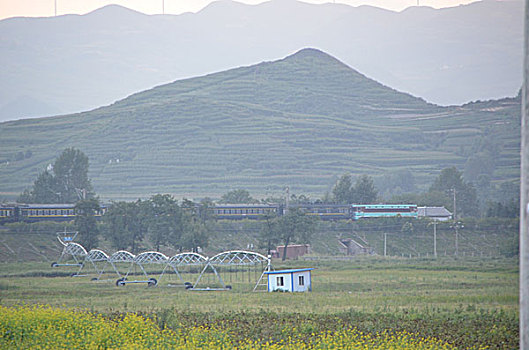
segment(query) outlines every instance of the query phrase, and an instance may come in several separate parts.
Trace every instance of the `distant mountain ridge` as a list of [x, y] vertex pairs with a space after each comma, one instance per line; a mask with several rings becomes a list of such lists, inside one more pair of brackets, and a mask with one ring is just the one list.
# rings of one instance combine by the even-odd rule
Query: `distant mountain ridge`
[[76, 147], [89, 155], [91, 176], [96, 191], [105, 199], [132, 199], [158, 193], [170, 193], [187, 198], [218, 197], [230, 189], [246, 188], [256, 195], [279, 194], [287, 184], [293, 192], [320, 195], [331, 188], [337, 177], [346, 172], [378, 176], [405, 169], [411, 170], [419, 187], [427, 185], [442, 168], [455, 165], [464, 170], [467, 161], [491, 142], [494, 146], [494, 163], [485, 169], [473, 169], [473, 173], [487, 172], [493, 181], [514, 180], [519, 174], [519, 98], [449, 108], [436, 106], [414, 96], [394, 90], [368, 78], [320, 50], [305, 49], [283, 59], [173, 82], [130, 96], [111, 105], [80, 114], [0, 123], [0, 195], [19, 193], [66, 147]]
[[523, 2], [519, 0], [477, 2], [468, 5], [439, 10], [413, 7], [399, 13], [367, 6], [353, 7], [342, 4], [309, 4], [296, 1], [276, 0], [253, 6], [229, 1], [215, 2], [199, 12], [179, 15], [146, 15], [115, 5], [105, 7], [83, 16], [67, 15], [54, 18], [13, 18], [0, 21], [0, 120], [59, 114], [92, 109], [115, 101], [133, 93], [175, 80], [219, 71], [285, 56], [305, 47], [316, 47], [331, 54], [368, 76], [389, 86], [439, 104], [459, 104], [478, 99], [488, 99], [515, 95], [521, 84]]

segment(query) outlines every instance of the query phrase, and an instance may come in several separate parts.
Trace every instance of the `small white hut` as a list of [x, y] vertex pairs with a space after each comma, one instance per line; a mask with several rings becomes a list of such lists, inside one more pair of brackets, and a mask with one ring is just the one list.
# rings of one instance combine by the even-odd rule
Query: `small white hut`
[[304, 292], [312, 290], [311, 279], [311, 271], [315, 268], [303, 268], [301, 269], [296, 269], [272, 271], [265, 272], [268, 278], [268, 292], [278, 291], [297, 292]]

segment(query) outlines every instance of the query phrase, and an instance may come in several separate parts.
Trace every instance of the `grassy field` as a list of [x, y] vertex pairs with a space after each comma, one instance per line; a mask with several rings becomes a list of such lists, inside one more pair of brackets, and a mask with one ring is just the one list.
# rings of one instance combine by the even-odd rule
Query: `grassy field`
[[[510, 349], [516, 347], [518, 334], [518, 272], [517, 261], [510, 259], [438, 259], [387, 259], [370, 257], [349, 261], [290, 262], [286, 265], [276, 264], [275, 268], [309, 266], [317, 268], [313, 272], [313, 292], [301, 294], [281, 293], [255, 293], [250, 291], [259, 273], [255, 271], [220, 270], [224, 280], [234, 288], [230, 291], [187, 291], [183, 288], [168, 287], [168, 282], [176, 280], [174, 275], [163, 275], [157, 287], [147, 287], [143, 284], [115, 287], [116, 276], [107, 275], [108, 281], [91, 282], [89, 277], [68, 277], [73, 269], [52, 269], [48, 263], [5, 263], [0, 265], [0, 304], [7, 307], [31, 304], [43, 304], [58, 308], [92, 311], [109, 319], [122, 318], [124, 313], [135, 313], [152, 320], [161, 329], [186, 330], [204, 327], [209, 330], [220, 329], [232, 345], [242, 344], [247, 341], [280, 343], [301, 341], [305, 345], [320, 341], [323, 333], [337, 334], [342, 331], [354, 329], [374, 335], [378, 332], [408, 332], [418, 337], [432, 337], [461, 348], [487, 348]], [[203, 286], [215, 286], [213, 274], [205, 277]], [[184, 272], [184, 279], [193, 282], [197, 271]]]

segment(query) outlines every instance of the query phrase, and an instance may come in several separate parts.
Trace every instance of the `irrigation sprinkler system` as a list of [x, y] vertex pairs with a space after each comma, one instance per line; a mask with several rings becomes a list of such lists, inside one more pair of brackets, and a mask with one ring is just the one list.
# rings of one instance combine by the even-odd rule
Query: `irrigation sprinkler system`
[[[228, 290], [232, 289], [231, 285], [226, 285], [217, 269], [220, 267], [233, 267], [266, 265], [252, 291], [256, 291], [264, 275], [264, 271], [270, 271], [271, 267], [271, 259], [255, 252], [233, 250], [220, 253], [207, 260], [206, 264], [203, 269], [197, 280], [193, 286], [192, 290]], [[209, 269], [212, 271], [220, 284], [222, 288], [213, 288], [209, 287], [201, 288], [196, 288], [204, 274]], [[250, 278], [250, 272], [248, 272], [249, 280]]]
[[180, 270], [184, 267], [193, 266], [197, 266], [201, 267], [207, 263], [207, 258], [197, 253], [189, 252], [178, 254], [172, 257], [168, 260], [167, 264], [162, 272], [161, 277], [169, 269], [173, 270], [179, 279], [182, 285], [177, 285], [169, 284], [169, 286], [182, 286], [188, 289], [193, 288], [193, 283], [184, 281]]
[[93, 249], [89, 251], [84, 260], [84, 263], [80, 267], [78, 272], [71, 277], [82, 277], [87, 275], [82, 275], [81, 272], [88, 262], [94, 269], [97, 275], [98, 276], [91, 279], [94, 280], [99, 280], [104, 271], [105, 266], [108, 261], [109, 257], [104, 251], [97, 249]]
[[[148, 286], [156, 286], [158, 283], [158, 279], [149, 276], [149, 274], [146, 270], [146, 266], [156, 264], [160, 265], [161, 264], [166, 265], [168, 261], [168, 257], [163, 254], [159, 252], [152, 251], [148, 251], [140, 254], [135, 257], [128, 271], [124, 277], [117, 280], [116, 283], [117, 286], [125, 286], [126, 284], [137, 283], [147, 283]], [[143, 273], [145, 277], [145, 279], [128, 280], [127, 277], [131, 274], [133, 266], [139, 266]], [[159, 278], [163, 275], [163, 270], [162, 273]]]
[[71, 266], [76, 266], [82, 268], [83, 264], [85, 258], [88, 254], [84, 247], [77, 243], [73, 242], [73, 240], [77, 234], [77, 232], [65, 232], [57, 234], [57, 238], [63, 247], [63, 249], [59, 258], [56, 262], [51, 262], [51, 268]]
[[[210, 258], [191, 252], [179, 253], [169, 258], [161, 252], [149, 251], [136, 255], [124, 250], [117, 251], [110, 256], [100, 249], [93, 249], [87, 252], [83, 246], [70, 240], [65, 241], [64, 237], [76, 237], [73, 233], [62, 233], [56, 237], [64, 247], [57, 262], [52, 263], [52, 267], [74, 266], [80, 269], [71, 277], [79, 277], [88, 276], [88, 271], [84, 274], [80, 274], [86, 266], [91, 266], [96, 275], [91, 281], [100, 281], [108, 265], [110, 265], [118, 277], [115, 283], [117, 287], [129, 284], [145, 283], [149, 286], [157, 286], [164, 275], [175, 274], [180, 283], [167, 285], [173, 287], [183, 287], [187, 289], [196, 291], [231, 290], [231, 285], [227, 285], [221, 274], [227, 274], [231, 280], [233, 276], [242, 276], [243, 281], [247, 270], [248, 283], [253, 283], [251, 278], [252, 268], [257, 281], [252, 290], [258, 292], [266, 273], [272, 270], [270, 257], [266, 257], [256, 252], [237, 250], [232, 250], [220, 253]], [[191, 276], [193, 271], [200, 274], [194, 283], [185, 280], [183, 275]], [[142, 278], [136, 278], [135, 269], [140, 267]]]
[[122, 274], [118, 268], [118, 266], [125, 264], [127, 265], [127, 271], [132, 268], [132, 266], [134, 263], [135, 255], [125, 250], [121, 250], [114, 253], [109, 257], [108, 262], [112, 267], [119, 278], [118, 280], [123, 279], [126, 273]]

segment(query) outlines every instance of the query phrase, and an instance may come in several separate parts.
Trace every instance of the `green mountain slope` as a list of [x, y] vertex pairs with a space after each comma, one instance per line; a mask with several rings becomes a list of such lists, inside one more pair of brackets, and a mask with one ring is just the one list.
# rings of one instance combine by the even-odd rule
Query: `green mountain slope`
[[6, 195], [17, 193], [31, 184], [36, 175], [66, 147], [78, 147], [90, 157], [91, 177], [96, 191], [106, 199], [132, 198], [162, 192], [190, 197], [217, 196], [233, 188], [246, 188], [257, 195], [276, 194], [287, 184], [293, 191], [320, 195], [331, 187], [337, 176], [344, 173], [379, 175], [408, 167], [414, 174], [419, 184], [427, 184], [443, 167], [455, 165], [463, 169], [469, 157], [487, 151], [487, 143], [493, 143], [496, 158], [491, 171], [493, 180], [511, 180], [518, 175], [519, 113], [519, 98], [447, 108], [441, 108], [409, 95], [398, 92], [369, 79], [321, 51], [306, 49], [284, 59], [175, 82], [133, 95], [112, 105], [84, 113], [58, 117], [24, 120], [0, 124], [0, 192]]

